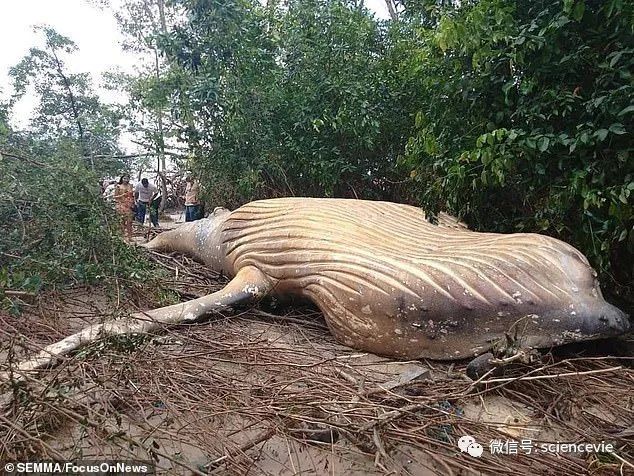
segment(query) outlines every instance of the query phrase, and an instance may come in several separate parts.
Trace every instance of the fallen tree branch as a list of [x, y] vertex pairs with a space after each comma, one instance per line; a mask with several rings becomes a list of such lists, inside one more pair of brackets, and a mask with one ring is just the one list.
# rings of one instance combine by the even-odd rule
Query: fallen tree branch
[[225, 462], [229, 459], [245, 452], [263, 442], [268, 440], [275, 435], [276, 430], [273, 428], [271, 428], [254, 439], [249, 441], [236, 450], [229, 452], [223, 456], [216, 459], [205, 465], [205, 468], [210, 469], [215, 469], [214, 467]]
[[37, 293], [25, 291], [9, 290], [3, 290], [4, 294], [9, 296], [24, 297], [33, 297], [37, 296]]
[[482, 384], [494, 383], [511, 382], [518, 381], [541, 380], [557, 378], [562, 377], [591, 375], [596, 374], [614, 372], [623, 368], [622, 366], [617, 366], [606, 369], [602, 369], [578, 372], [570, 372], [553, 374], [536, 376], [524, 376], [509, 378], [497, 378], [481, 381]]
[[44, 168], [53, 168], [51, 165], [40, 162], [23, 156], [8, 152], [4, 150], [0, 150], [0, 159], [4, 156], [16, 159]]
[[142, 157], [152, 156], [157, 155], [154, 153], [140, 153], [136, 154], [114, 155], [105, 154], [89, 155], [84, 155], [85, 158], [108, 159], [122, 159]]

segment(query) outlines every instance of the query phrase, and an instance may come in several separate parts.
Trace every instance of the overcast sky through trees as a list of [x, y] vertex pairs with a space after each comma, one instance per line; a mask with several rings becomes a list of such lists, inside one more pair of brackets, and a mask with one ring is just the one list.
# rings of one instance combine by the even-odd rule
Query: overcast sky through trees
[[[9, 68], [18, 63], [28, 52], [30, 47], [43, 45], [43, 40], [33, 30], [34, 25], [47, 24], [72, 40], [78, 45], [79, 51], [66, 61], [67, 67], [73, 72], [91, 72], [95, 88], [105, 102], [122, 102], [126, 99], [100, 87], [102, 73], [119, 69], [126, 72], [133, 72], [137, 61], [134, 56], [123, 51], [120, 45], [122, 36], [112, 12], [107, 9], [99, 9], [86, 0], [22, 0], [18, 2], [7, 2], [3, 7], [3, 13], [0, 17], [0, 41], [3, 46], [0, 55], [0, 97], [5, 98], [11, 93], [11, 83], [8, 73]], [[12, 123], [16, 126], [25, 126], [35, 105], [35, 101], [32, 95], [27, 94], [18, 104], [13, 112]], [[388, 18], [388, 13], [383, 0], [368, 0], [365, 4], [381, 18]], [[125, 0], [111, 0], [111, 4], [116, 7]], [[125, 140], [124, 147], [129, 148], [130, 144]]]

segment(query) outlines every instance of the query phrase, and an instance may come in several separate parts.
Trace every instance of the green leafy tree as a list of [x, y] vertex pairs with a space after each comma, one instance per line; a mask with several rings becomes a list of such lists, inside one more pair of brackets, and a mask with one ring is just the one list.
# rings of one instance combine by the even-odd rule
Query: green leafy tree
[[103, 104], [92, 89], [90, 76], [85, 73], [70, 73], [64, 62], [64, 57], [76, 51], [77, 47], [73, 41], [49, 27], [35, 27], [44, 37], [44, 47], [32, 47], [28, 53], [9, 73], [14, 81], [15, 92], [12, 101], [12, 105], [25, 95], [29, 85], [33, 86], [38, 103], [30, 124], [30, 131], [41, 139], [46, 139], [51, 143], [58, 140], [71, 141], [76, 147], [78, 152], [92, 169], [101, 173], [112, 173], [123, 165], [115, 160], [110, 162], [103, 160], [97, 163], [95, 158], [105, 158], [119, 155], [118, 141], [122, 116], [117, 108]]
[[[119, 113], [101, 103], [91, 90], [89, 76], [67, 73], [62, 56], [73, 52], [75, 47], [72, 41], [45, 27], [46, 49], [32, 48], [27, 56], [11, 71], [16, 87], [16, 93], [8, 104], [0, 104], [0, 305], [17, 310], [16, 303], [24, 293], [36, 293], [42, 289], [78, 283], [113, 282], [118, 278], [130, 279], [145, 274], [149, 269], [148, 263], [122, 242], [119, 232], [118, 218], [101, 197], [98, 173], [112, 173], [121, 171], [124, 164], [120, 160], [104, 161], [99, 156], [111, 157], [117, 150]], [[10, 127], [11, 108], [26, 91], [28, 84], [33, 84], [39, 103], [27, 131]]]
[[194, 155], [197, 168], [201, 171], [215, 198], [230, 207], [251, 198], [281, 195], [362, 196], [381, 198], [396, 197], [398, 188], [390, 185], [400, 178], [395, 162], [412, 128], [417, 97], [406, 94], [408, 86], [394, 70], [402, 51], [389, 52], [402, 39], [388, 34], [386, 26], [355, 2], [333, 1], [290, 2], [282, 9], [274, 1], [265, 6], [256, 1], [224, 2], [195, 0], [175, 2], [183, 11], [184, 21], [175, 24], [161, 39], [160, 46], [169, 59], [170, 69], [161, 81], [147, 89], [172, 101], [174, 121], [180, 123], [179, 138], [186, 143]]
[[634, 114], [632, 77], [634, 45], [632, 26], [632, 2], [567, 0], [560, 2], [518, 2], [503, 0], [483, 0], [445, 9], [436, 26], [420, 33], [425, 45], [419, 49], [418, 73], [423, 77], [425, 102], [416, 119], [417, 133], [410, 139], [406, 161], [419, 184], [424, 205], [435, 208], [448, 206], [482, 229], [509, 231], [541, 231], [568, 240], [584, 251], [598, 268], [615, 278], [616, 291], [626, 295], [633, 279], [634, 245], [634, 162], [632, 158], [632, 119]]
[[[127, 0], [115, 11], [115, 15], [126, 38], [123, 49], [135, 53], [141, 60], [137, 66], [138, 74], [119, 77], [119, 83], [131, 99], [127, 107], [129, 123], [129, 129], [137, 138], [136, 142], [148, 151], [146, 160], [139, 164], [142, 168], [149, 167], [158, 173], [162, 192], [161, 210], [165, 208], [167, 195], [167, 184], [165, 173], [169, 164], [182, 168], [187, 168], [187, 153], [178, 147], [174, 139], [182, 136], [181, 131], [192, 122], [187, 105], [176, 101], [178, 94], [183, 88], [178, 86], [182, 78], [177, 67], [172, 67], [160, 48], [161, 39], [167, 34], [168, 27], [178, 22], [183, 10], [177, 7], [179, 2], [166, 2], [162, 0]], [[150, 166], [149, 157], [156, 157], [156, 167]]]
[[0, 143], [4, 143], [7, 139], [10, 132], [9, 119], [9, 104], [0, 101]]

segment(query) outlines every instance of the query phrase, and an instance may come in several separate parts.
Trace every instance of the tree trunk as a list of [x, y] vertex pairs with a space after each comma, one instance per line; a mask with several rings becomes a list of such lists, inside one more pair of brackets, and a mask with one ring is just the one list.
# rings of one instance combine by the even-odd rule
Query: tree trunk
[[[69, 80], [64, 73], [59, 59], [53, 47], [52, 49], [52, 53], [55, 60], [57, 72], [62, 79], [69, 98], [74, 121], [75, 121], [78, 129], [81, 154], [85, 161], [88, 154], [85, 146], [83, 125], [81, 123], [79, 111], [76, 102]], [[93, 171], [95, 170], [94, 161], [92, 155], [90, 158], [91, 167]]]
[[396, 11], [393, 3], [391, 2], [394, 0], [385, 0], [386, 5], [389, 13], [392, 20], [395, 21], [398, 19]]
[[161, 28], [163, 34], [167, 33], [167, 30], [165, 16], [164, 4], [164, 0], [157, 0], [159, 11], [159, 13]]
[[164, 172], [158, 171], [158, 176], [160, 180], [161, 192], [161, 201], [159, 206], [159, 210], [160, 212], [164, 211], [166, 206], [168, 193], [167, 190], [167, 180], [166, 180]]
[[[162, 108], [158, 107], [156, 112], [157, 116], [157, 123], [159, 136], [158, 141], [158, 152], [160, 164], [159, 170], [166, 171], [165, 153], [164, 132], [162, 116]], [[157, 81], [160, 81], [160, 69], [158, 53], [158, 50], [155, 46], [155, 70]]]

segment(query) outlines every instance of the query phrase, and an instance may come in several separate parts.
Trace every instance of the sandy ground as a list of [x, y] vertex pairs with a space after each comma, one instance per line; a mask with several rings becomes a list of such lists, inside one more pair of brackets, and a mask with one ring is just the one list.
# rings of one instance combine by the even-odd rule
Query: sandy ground
[[[542, 364], [511, 368], [505, 381], [476, 386], [464, 375], [465, 363], [402, 362], [352, 350], [335, 342], [320, 315], [313, 311], [267, 303], [258, 308], [214, 317], [211, 322], [174, 328], [144, 339], [137, 337], [94, 345], [52, 369], [37, 373], [28, 398], [0, 423], [0, 460], [17, 457], [91, 459], [111, 458], [153, 460], [159, 474], [346, 475], [401, 474], [634, 474], [631, 460], [634, 422], [634, 373], [629, 359], [604, 359], [605, 348], [587, 348], [579, 355], [547, 356]], [[57, 340], [91, 323], [113, 318], [136, 309], [153, 307], [152, 299], [97, 287], [53, 293], [22, 316], [1, 315], [0, 369], [43, 344]], [[534, 442], [614, 442], [617, 454], [491, 454], [489, 443], [494, 439], [522, 441], [529, 438]], [[172, 290], [191, 295], [210, 292], [223, 284], [178, 256], [164, 258], [169, 266], [182, 270], [168, 280]], [[485, 449], [479, 459], [459, 451], [458, 438], [471, 434]], [[179, 222], [162, 219], [161, 228], [170, 228]]]

